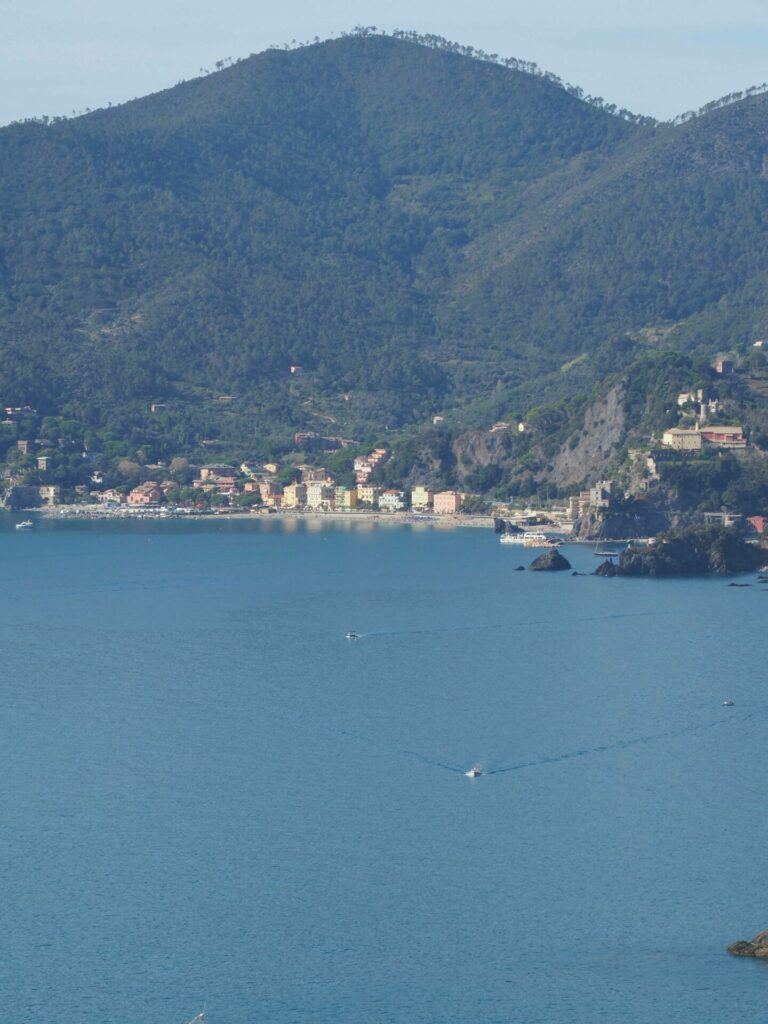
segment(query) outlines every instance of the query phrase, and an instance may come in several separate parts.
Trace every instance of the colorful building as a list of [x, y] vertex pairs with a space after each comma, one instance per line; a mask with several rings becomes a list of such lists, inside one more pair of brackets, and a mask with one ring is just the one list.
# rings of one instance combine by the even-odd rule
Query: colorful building
[[411, 507], [416, 511], [424, 511], [432, 506], [434, 497], [433, 491], [419, 484], [411, 490]]
[[456, 514], [461, 510], [463, 495], [459, 491], [448, 490], [450, 491], [439, 492], [434, 495], [434, 510], [436, 514]]
[[378, 499], [378, 505], [381, 510], [394, 512], [404, 510], [406, 506], [405, 494], [403, 490], [389, 489], [381, 493]]
[[339, 486], [335, 488], [333, 502], [334, 508], [338, 510], [353, 509], [357, 506], [358, 496], [357, 488], [352, 488]]
[[284, 486], [283, 491], [282, 506], [285, 508], [296, 508], [305, 506], [307, 502], [307, 486], [302, 483], [294, 483]]

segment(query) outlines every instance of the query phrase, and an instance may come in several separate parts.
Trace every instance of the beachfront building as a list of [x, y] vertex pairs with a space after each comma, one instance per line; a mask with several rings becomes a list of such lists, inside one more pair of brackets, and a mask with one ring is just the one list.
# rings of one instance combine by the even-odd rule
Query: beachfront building
[[38, 489], [40, 500], [46, 505], [57, 505], [60, 503], [61, 489], [59, 485], [41, 485]]
[[370, 484], [358, 484], [356, 488], [358, 503], [368, 505], [373, 507], [377, 506], [380, 493], [380, 489], [374, 485]]
[[159, 504], [163, 499], [163, 494], [161, 489], [155, 481], [149, 481], [139, 485], [129, 492], [127, 500], [129, 505], [136, 506], [145, 506]]
[[282, 507], [287, 508], [297, 508], [305, 506], [307, 502], [307, 486], [302, 483], [293, 483], [283, 487]]
[[435, 493], [433, 502], [435, 514], [455, 514], [460, 511], [463, 497], [461, 492], [451, 490]]
[[357, 492], [357, 488], [352, 488], [340, 486], [335, 488], [333, 502], [335, 510], [345, 510], [354, 509], [357, 505], [358, 496]]
[[378, 497], [378, 505], [380, 510], [394, 512], [406, 509], [405, 491], [394, 489], [387, 489]]
[[334, 488], [321, 480], [310, 482], [306, 487], [306, 506], [313, 509], [328, 509], [333, 507]]
[[424, 512], [432, 506], [434, 497], [434, 492], [426, 487], [419, 485], [412, 489], [411, 494], [411, 506], [414, 511]]
[[274, 507], [278, 506], [282, 503], [283, 495], [283, 486], [273, 481], [263, 482], [258, 483], [254, 482], [245, 483], [244, 490], [248, 494], [252, 483], [258, 490], [263, 504], [268, 507]]

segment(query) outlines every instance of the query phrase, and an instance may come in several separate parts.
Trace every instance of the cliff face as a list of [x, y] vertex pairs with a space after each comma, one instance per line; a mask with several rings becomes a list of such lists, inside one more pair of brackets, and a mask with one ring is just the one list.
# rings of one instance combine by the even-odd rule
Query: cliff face
[[547, 474], [548, 479], [559, 485], [567, 486], [598, 480], [605, 474], [625, 436], [627, 427], [624, 405], [624, 382], [619, 382], [600, 399], [586, 410], [583, 426], [574, 445], [566, 445], [553, 460], [551, 469]]
[[572, 536], [579, 540], [595, 541], [600, 540], [608, 541], [652, 537], [670, 528], [670, 521], [665, 514], [640, 502], [636, 502], [625, 511], [610, 512], [602, 516], [593, 513], [589, 513], [579, 518], [574, 525]]

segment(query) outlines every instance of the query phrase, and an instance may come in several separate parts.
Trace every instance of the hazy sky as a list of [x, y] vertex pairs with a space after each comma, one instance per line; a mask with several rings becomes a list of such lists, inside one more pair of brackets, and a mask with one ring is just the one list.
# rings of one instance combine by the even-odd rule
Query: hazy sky
[[613, 0], [549, 0], [544, 4], [525, 0], [363, 0], [327, 0], [323, 3], [289, 0], [269, 4], [249, 0], [0, 0], [0, 124], [27, 116], [64, 114], [128, 100], [197, 76], [201, 67], [211, 68], [218, 58], [245, 56], [273, 44], [329, 36], [359, 24], [431, 32], [505, 56], [531, 60], [590, 92], [634, 111], [665, 118], [735, 90], [768, 81], [768, 0]]

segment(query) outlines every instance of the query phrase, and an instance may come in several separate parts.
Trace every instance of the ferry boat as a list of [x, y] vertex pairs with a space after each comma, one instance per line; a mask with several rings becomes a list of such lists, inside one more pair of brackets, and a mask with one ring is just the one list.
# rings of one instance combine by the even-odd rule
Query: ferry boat
[[18, 530], [29, 529], [33, 528], [33, 522], [30, 520], [26, 520], [18, 523], [14, 526]]
[[500, 543], [505, 544], [512, 544], [527, 547], [556, 547], [562, 545], [562, 539], [539, 531], [526, 531], [521, 534], [503, 533], [500, 538]]

